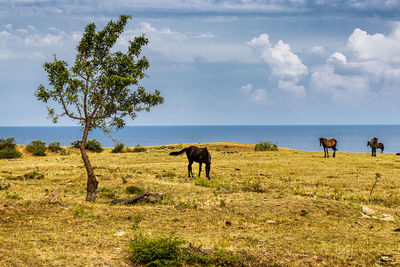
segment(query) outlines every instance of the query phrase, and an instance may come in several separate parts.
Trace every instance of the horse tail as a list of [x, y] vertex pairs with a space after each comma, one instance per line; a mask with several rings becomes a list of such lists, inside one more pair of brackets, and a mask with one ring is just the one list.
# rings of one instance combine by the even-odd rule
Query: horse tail
[[174, 152], [170, 152], [169, 155], [176, 156], [174, 155], [179, 155], [183, 153], [188, 149], [186, 148], [185, 148], [180, 151]]

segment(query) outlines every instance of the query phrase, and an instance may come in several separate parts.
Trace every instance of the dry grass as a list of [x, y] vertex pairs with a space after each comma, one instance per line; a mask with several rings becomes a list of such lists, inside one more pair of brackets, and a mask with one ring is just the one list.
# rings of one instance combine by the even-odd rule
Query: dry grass
[[[172, 157], [167, 155], [172, 150], [171, 146], [149, 147], [147, 152], [137, 153], [111, 154], [109, 148], [98, 154], [90, 154], [100, 184], [97, 203], [85, 203], [86, 173], [77, 149], [70, 149], [72, 154], [63, 156], [53, 153], [43, 157], [33, 157], [25, 153], [22, 159], [0, 160], [0, 188], [5, 187], [0, 192], [0, 266], [38, 266], [42, 265], [61, 266], [130, 266], [126, 250], [129, 239], [139, 233], [154, 236], [167, 236], [172, 233], [195, 245], [210, 249], [218, 247], [233, 251], [245, 251], [264, 264], [293, 265], [347, 265], [400, 264], [400, 233], [393, 231], [399, 227], [400, 187], [400, 158], [392, 154], [378, 154], [378, 158], [372, 158], [366, 153], [338, 153], [336, 158], [323, 158], [323, 152], [306, 152], [283, 149], [277, 152], [254, 152], [254, 145], [231, 143], [214, 143], [206, 145], [212, 154], [211, 181], [204, 179], [204, 169], [201, 178], [187, 179], [187, 161], [185, 156]], [[163, 193], [165, 197], [161, 203], [130, 206], [112, 206], [108, 204], [113, 197], [120, 198], [129, 196], [125, 189], [133, 185], [151, 192]], [[395, 222], [361, 218], [360, 210], [365, 205], [381, 213], [393, 215]], [[48, 194], [57, 188], [60, 190], [61, 204], [48, 204]], [[44, 179], [14, 179], [34, 170], [44, 175]], [[377, 173], [381, 175], [374, 189], [370, 201], [370, 192]], [[198, 165], [194, 164], [193, 169], [196, 174]], [[140, 214], [141, 222], [134, 220]]]

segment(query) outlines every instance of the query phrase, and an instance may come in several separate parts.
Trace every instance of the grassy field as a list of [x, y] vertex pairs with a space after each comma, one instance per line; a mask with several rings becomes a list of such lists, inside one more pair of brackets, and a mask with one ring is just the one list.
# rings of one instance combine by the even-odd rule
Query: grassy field
[[[33, 157], [25, 153], [22, 159], [0, 160], [0, 266], [131, 266], [127, 249], [129, 240], [140, 233], [150, 237], [176, 236], [205, 249], [223, 248], [227, 251], [245, 253], [253, 258], [250, 264], [301, 265], [400, 265], [400, 232], [394, 231], [400, 227], [400, 157], [390, 154], [378, 154], [375, 159], [366, 153], [337, 153], [336, 158], [323, 158], [323, 152], [307, 152], [282, 149], [276, 152], [254, 152], [254, 145], [231, 143], [198, 144], [208, 147], [212, 155], [211, 180], [204, 179], [204, 169], [201, 178], [187, 179], [187, 160], [185, 155], [173, 157], [167, 154], [174, 149], [168, 146], [149, 147], [146, 152], [113, 154], [107, 149], [99, 154], [91, 153], [90, 158], [100, 183], [97, 203], [86, 203], [85, 198], [86, 173], [78, 150], [70, 148], [71, 155], [50, 154], [44, 157]], [[112, 199], [130, 197], [125, 188], [135, 185], [153, 193], [162, 193], [165, 197], [158, 203], [127, 206], [109, 204]], [[59, 191], [60, 203], [49, 204], [50, 193]], [[371, 209], [376, 213], [371, 215], [362, 212], [363, 206]], [[198, 165], [193, 164], [193, 170], [197, 177]]]

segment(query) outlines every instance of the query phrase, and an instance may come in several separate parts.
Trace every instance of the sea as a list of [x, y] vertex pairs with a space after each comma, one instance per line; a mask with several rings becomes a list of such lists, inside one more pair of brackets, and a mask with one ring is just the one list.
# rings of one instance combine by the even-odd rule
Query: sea
[[[118, 131], [106, 135], [100, 130], [91, 131], [88, 139], [96, 139], [100, 141], [103, 147], [112, 147], [119, 143], [123, 143], [128, 146], [152, 146], [187, 143], [226, 142], [236, 142], [254, 144], [264, 141], [268, 141], [282, 147], [299, 150], [310, 151], [323, 151], [318, 142], [319, 137], [334, 138], [338, 141], [338, 152], [370, 152], [370, 148], [365, 144], [373, 137], [377, 137], [385, 146], [385, 152], [394, 153], [400, 152], [400, 125], [228, 125], [214, 125], [202, 126], [128, 126]], [[82, 133], [80, 126], [71, 126], [11, 127], [0, 127], [0, 138], [15, 137], [16, 144], [27, 144], [34, 140], [44, 141], [48, 144], [52, 142], [59, 142], [64, 146], [70, 146], [72, 141], [81, 139]]]

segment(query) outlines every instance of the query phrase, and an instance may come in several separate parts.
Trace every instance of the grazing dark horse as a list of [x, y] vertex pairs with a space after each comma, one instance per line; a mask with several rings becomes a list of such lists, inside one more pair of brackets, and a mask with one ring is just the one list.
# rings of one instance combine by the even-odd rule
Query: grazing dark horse
[[[373, 137], [370, 141], [367, 142], [367, 146], [370, 146], [371, 148], [371, 152], [372, 150], [371, 155], [372, 157], [376, 157], [376, 149], [378, 148], [379, 144], [382, 144], [382, 148], [384, 144], [378, 142], [378, 138], [377, 137]], [[383, 147], [382, 149], [381, 147], [381, 152], [383, 151]]]
[[335, 153], [338, 149], [336, 148], [337, 142], [337, 140], [335, 139], [331, 139], [319, 138], [320, 144], [320, 146], [323, 146], [324, 150], [324, 157], [328, 157], [329, 158], [328, 148], [332, 148], [334, 152], [333, 153], [333, 157], [335, 157]]
[[185, 148], [180, 151], [176, 152], [170, 152], [169, 155], [179, 155], [185, 152], [186, 152], [187, 157], [189, 162], [188, 167], [188, 177], [193, 177], [192, 166], [193, 162], [195, 162], [199, 163], [199, 178], [201, 173], [202, 163], [206, 163], [206, 176], [209, 180], [210, 179], [209, 172], [210, 174], [211, 156], [209, 152], [208, 152], [207, 148], [199, 148], [195, 146], [192, 146]]

